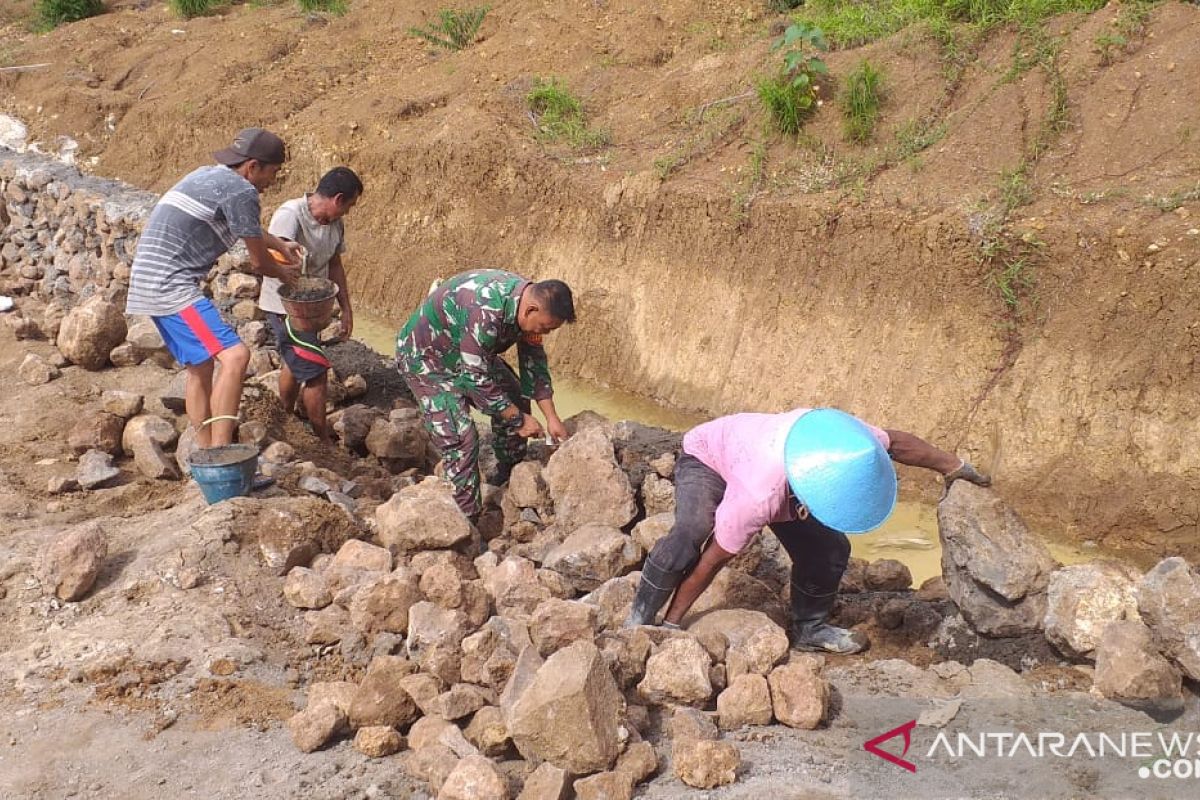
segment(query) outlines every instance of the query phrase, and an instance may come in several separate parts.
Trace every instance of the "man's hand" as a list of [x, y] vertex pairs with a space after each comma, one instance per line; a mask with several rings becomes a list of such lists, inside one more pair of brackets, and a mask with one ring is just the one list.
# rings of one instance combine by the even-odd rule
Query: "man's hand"
[[287, 265], [290, 266], [300, 267], [304, 252], [303, 246], [296, 242], [290, 240], [282, 239], [279, 242], [281, 246], [280, 250], [287, 259]]
[[339, 333], [338, 337], [340, 341], [346, 341], [350, 339], [353, 329], [353, 317], [351, 313], [343, 310], [341, 315]]
[[563, 422], [557, 417], [551, 417], [547, 419], [546, 430], [556, 444], [560, 443], [570, 436]]
[[543, 428], [536, 418], [531, 414], [523, 414], [523, 418], [521, 426], [517, 430], [517, 435], [526, 438], [539, 437], [543, 435]]
[[961, 460], [960, 466], [944, 476], [944, 485], [943, 498], [945, 497], [954, 481], [959, 480], [965, 480], [976, 485], [984, 487], [990, 486], [991, 482], [991, 477], [979, 472], [968, 462]]

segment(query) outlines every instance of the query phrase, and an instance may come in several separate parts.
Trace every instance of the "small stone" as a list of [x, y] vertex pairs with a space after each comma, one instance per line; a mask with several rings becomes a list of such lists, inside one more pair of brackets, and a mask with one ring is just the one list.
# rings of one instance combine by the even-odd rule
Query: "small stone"
[[658, 769], [658, 758], [653, 746], [649, 742], [641, 741], [628, 746], [618, 759], [613, 771], [624, 773], [629, 776], [633, 785], [642, 783], [650, 779]]
[[381, 572], [391, 572], [393, 560], [391, 554], [388, 550], [357, 539], [351, 539], [343, 544], [336, 555], [333, 563], [335, 567]]
[[285, 580], [283, 590], [284, 595], [289, 604], [296, 608], [309, 609], [320, 609], [329, 605], [333, 599], [326, 579], [311, 569], [303, 567], [294, 567], [288, 574]]
[[866, 585], [868, 589], [875, 591], [904, 591], [910, 589], [912, 582], [911, 573], [907, 566], [895, 559], [880, 559], [869, 564], [866, 573]]
[[89, 522], [72, 529], [53, 543], [43, 556], [39, 572], [39, 579], [45, 591], [55, 594], [59, 599], [70, 602], [81, 600], [93, 586], [107, 555], [107, 540], [104, 530], [96, 522]]
[[18, 370], [18, 376], [26, 383], [30, 385], [43, 385], [60, 376], [60, 371], [35, 354], [30, 353], [26, 355]]
[[570, 784], [567, 773], [562, 769], [546, 762], [541, 764], [529, 775], [517, 800], [563, 800]]
[[666, 641], [648, 660], [644, 677], [638, 686], [639, 695], [649, 702], [657, 704], [667, 703], [689, 705], [703, 704], [709, 700], [713, 691], [709, 673], [713, 661], [697, 640], [689, 636], [680, 636]]
[[279, 441], [271, 444], [262, 452], [262, 459], [279, 464], [291, 462], [295, 459], [295, 450], [288, 442]]
[[345, 395], [347, 399], [356, 399], [365, 395], [368, 390], [368, 385], [366, 380], [361, 374], [351, 374], [344, 380]]
[[292, 716], [286, 724], [294, 744], [301, 752], [310, 753], [322, 747], [344, 728], [346, 721], [345, 716], [339, 708], [331, 703], [324, 703], [314, 707], [310, 707]]
[[90, 450], [98, 450], [114, 456], [120, 454], [123, 431], [126, 423], [124, 418], [105, 412], [97, 412], [83, 416], [72, 428], [68, 437], [68, 443], [75, 454], [82, 454]]
[[828, 707], [830, 691], [828, 683], [818, 674], [811, 664], [801, 661], [783, 665], [774, 669], [768, 677], [774, 716], [780, 722], [791, 727], [809, 730], [816, 728], [824, 718]]
[[697, 709], [685, 707], [676, 707], [667, 726], [671, 741], [690, 739], [716, 740], [719, 736], [719, 732], [709, 715]]
[[488, 705], [476, 711], [464, 732], [467, 739], [485, 755], [493, 758], [501, 756], [509, 750], [512, 743], [501, 709], [496, 706]]
[[675, 776], [688, 785], [695, 788], [710, 789], [733, 783], [736, 779], [736, 772], [741, 764], [740, 755], [735, 745], [729, 742], [705, 740], [682, 740], [673, 743], [672, 756]]
[[112, 454], [98, 450], [90, 450], [80, 457], [76, 479], [80, 486], [86, 489], [92, 489], [98, 487], [120, 475], [120, 470], [112, 465]]
[[101, 397], [102, 407], [105, 412], [124, 419], [132, 418], [141, 412], [145, 398], [137, 393], [119, 390], [109, 390], [102, 393]]
[[623, 772], [609, 771], [576, 780], [573, 785], [576, 800], [632, 800], [634, 784], [630, 775]]
[[358, 729], [352, 744], [355, 749], [371, 758], [380, 758], [388, 756], [400, 751], [404, 745], [404, 740], [398, 731], [389, 726], [369, 726]]
[[237, 434], [239, 443], [250, 444], [260, 448], [266, 443], [268, 435], [268, 430], [264, 423], [257, 421], [250, 421], [239, 424]]
[[717, 698], [717, 710], [720, 729], [729, 730], [748, 725], [768, 725], [772, 720], [773, 711], [767, 678], [753, 673], [738, 675]]
[[461, 759], [443, 783], [437, 795], [438, 800], [508, 800], [509, 796], [507, 783], [490, 759], [480, 755], [472, 755]]

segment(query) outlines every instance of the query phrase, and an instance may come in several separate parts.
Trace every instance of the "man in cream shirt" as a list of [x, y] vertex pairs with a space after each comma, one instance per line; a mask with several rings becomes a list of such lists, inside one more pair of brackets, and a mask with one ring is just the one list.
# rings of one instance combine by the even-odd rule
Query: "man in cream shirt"
[[[305, 275], [326, 278], [337, 285], [340, 310], [340, 339], [347, 339], [353, 331], [353, 313], [341, 256], [344, 249], [344, 227], [342, 219], [355, 205], [363, 192], [362, 181], [348, 167], [336, 167], [324, 175], [313, 192], [286, 202], [276, 210], [267, 229], [274, 236], [299, 243], [306, 251]], [[316, 332], [297, 330], [287, 318], [279, 296], [280, 280], [264, 277], [259, 298], [259, 307], [264, 311], [277, 341], [282, 363], [279, 386], [281, 400], [286, 411], [295, 413], [298, 398], [315, 434], [324, 443], [332, 443], [325, 413], [327, 386], [326, 372], [330, 363]]]

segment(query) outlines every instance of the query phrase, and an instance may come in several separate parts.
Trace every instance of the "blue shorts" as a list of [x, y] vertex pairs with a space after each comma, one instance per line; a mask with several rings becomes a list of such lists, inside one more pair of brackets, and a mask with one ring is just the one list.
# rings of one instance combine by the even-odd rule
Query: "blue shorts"
[[326, 372], [332, 366], [325, 350], [320, 343], [317, 332], [300, 331], [291, 326], [288, 317], [267, 311], [267, 320], [276, 338], [281, 358], [298, 382], [304, 384], [326, 376]]
[[223, 351], [242, 343], [236, 332], [222, 320], [218, 311], [208, 298], [202, 298], [176, 314], [151, 317], [169, 351], [178, 362], [186, 366], [198, 365], [210, 360]]

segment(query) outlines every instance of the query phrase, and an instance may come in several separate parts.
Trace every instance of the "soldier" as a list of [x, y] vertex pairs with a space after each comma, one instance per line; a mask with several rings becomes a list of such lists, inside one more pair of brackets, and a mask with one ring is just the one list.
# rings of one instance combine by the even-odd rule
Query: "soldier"
[[[546, 432], [557, 442], [568, 434], [555, 408], [551, 380], [541, 336], [575, 320], [572, 292], [563, 281], [547, 280], [535, 283], [505, 270], [466, 271], [437, 285], [397, 335], [396, 366], [419, 404], [427, 428], [442, 456], [445, 476], [455, 487], [455, 500], [466, 515], [475, 521], [481, 510], [477, 431], [469, 413], [472, 406], [491, 418], [499, 473], [491, 480], [498, 485], [506, 482], [513, 466], [525, 457], [526, 438], [543, 435], [543, 428], [531, 413], [531, 399], [536, 401], [546, 419]], [[499, 356], [516, 344], [521, 378]]]

